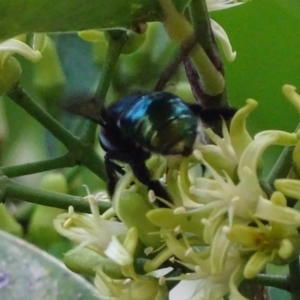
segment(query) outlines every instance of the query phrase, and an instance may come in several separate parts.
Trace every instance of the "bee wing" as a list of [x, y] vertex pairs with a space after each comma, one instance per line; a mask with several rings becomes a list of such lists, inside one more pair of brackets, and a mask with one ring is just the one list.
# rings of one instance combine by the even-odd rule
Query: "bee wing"
[[75, 97], [69, 97], [71, 98], [64, 102], [63, 108], [68, 112], [75, 115], [81, 116], [93, 121], [98, 124], [102, 125], [102, 127], [105, 123], [105, 111], [103, 107], [100, 106], [95, 97], [87, 98], [77, 96]]

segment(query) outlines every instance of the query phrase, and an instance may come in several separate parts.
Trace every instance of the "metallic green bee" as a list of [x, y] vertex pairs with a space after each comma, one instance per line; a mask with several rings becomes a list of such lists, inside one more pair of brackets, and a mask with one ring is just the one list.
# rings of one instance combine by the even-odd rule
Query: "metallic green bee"
[[111, 196], [114, 192], [118, 178], [118, 173], [123, 174], [123, 170], [115, 161], [123, 162], [130, 165], [134, 174], [138, 180], [150, 189], [154, 191], [155, 195], [172, 202], [170, 195], [158, 180], [152, 180], [149, 171], [144, 162], [150, 157], [151, 153], [157, 153], [163, 155], [179, 155], [188, 156], [199, 143], [205, 143], [205, 136], [203, 132], [203, 124], [210, 123], [214, 120], [220, 121], [220, 117], [226, 120], [230, 120], [236, 111], [236, 109], [227, 107], [209, 108], [205, 108], [198, 104], [188, 104], [175, 95], [164, 91], [148, 93], [138, 93], [123, 98], [107, 108], [97, 108], [96, 101], [94, 100], [85, 105], [83, 101], [79, 106], [72, 106], [69, 110], [75, 113], [91, 119], [101, 126], [101, 130], [99, 138], [102, 148], [106, 151], [105, 160], [105, 165], [108, 178], [108, 191]]

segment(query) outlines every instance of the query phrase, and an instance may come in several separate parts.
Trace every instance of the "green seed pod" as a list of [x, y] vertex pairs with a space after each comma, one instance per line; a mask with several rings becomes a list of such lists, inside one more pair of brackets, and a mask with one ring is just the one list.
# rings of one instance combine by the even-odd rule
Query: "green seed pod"
[[[58, 208], [52, 207], [48, 207], [40, 205], [37, 205], [30, 222], [28, 230], [28, 239], [33, 242], [40, 247], [46, 249], [50, 246], [55, 242], [61, 239], [60, 235], [53, 227], [53, 221], [57, 216], [59, 214], [63, 212], [63, 210]], [[51, 173], [44, 176], [41, 183], [41, 187], [44, 189], [56, 192], [65, 193], [68, 191], [66, 179], [62, 174], [58, 173]]]
[[150, 246], [155, 248], [160, 245], [160, 236], [157, 234], [152, 233], [157, 233], [159, 229], [147, 219], [146, 215], [149, 211], [153, 209], [153, 206], [149, 203], [147, 199], [143, 197], [139, 194], [135, 192], [125, 191], [114, 205], [116, 211], [118, 216], [129, 228], [136, 227], [138, 231], [139, 238], [145, 246]]
[[63, 174], [59, 173], [53, 173], [55, 172], [51, 173], [50, 173], [44, 176], [41, 182], [41, 188], [45, 189], [46, 190], [53, 191], [66, 194], [68, 192], [68, 188], [66, 179]]
[[95, 270], [96, 266], [101, 266], [106, 273], [115, 278], [122, 278], [122, 274], [121, 274], [119, 266], [110, 259], [102, 256], [94, 251], [87, 248], [81, 248], [74, 251], [72, 250], [64, 255], [64, 262], [67, 267], [73, 272], [89, 276], [95, 276]]

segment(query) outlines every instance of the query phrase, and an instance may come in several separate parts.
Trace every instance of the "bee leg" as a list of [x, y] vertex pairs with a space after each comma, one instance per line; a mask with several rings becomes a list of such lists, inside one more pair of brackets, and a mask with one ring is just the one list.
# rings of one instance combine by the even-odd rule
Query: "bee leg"
[[174, 59], [168, 64], [161, 74], [157, 83], [154, 90], [157, 91], [162, 91], [165, 87], [168, 82], [169, 82], [170, 78], [174, 76], [178, 71], [178, 70], [181, 65], [183, 60], [197, 43], [197, 39], [193, 36], [189, 41], [180, 47], [180, 48]]
[[[136, 161], [130, 161], [129, 163], [136, 178], [142, 183], [147, 186], [149, 190], [153, 190], [156, 196], [164, 199], [171, 203], [173, 202], [171, 197], [167, 191], [161, 184], [158, 180], [151, 180], [151, 178], [150, 173], [145, 164], [145, 161], [140, 161], [134, 160]], [[158, 202], [160, 207], [161, 206], [165, 206], [162, 202]]]
[[118, 180], [117, 171], [115, 166], [116, 164], [111, 160], [117, 160], [129, 164], [136, 178], [142, 183], [148, 187], [148, 189], [153, 190], [156, 196], [164, 199], [170, 202], [173, 202], [171, 197], [165, 188], [161, 184], [158, 180], [151, 180], [151, 175], [144, 162], [150, 157], [150, 153], [142, 151], [135, 151], [134, 153], [126, 154], [123, 152], [111, 151], [106, 153], [105, 160], [105, 165], [108, 178], [107, 186], [108, 192], [112, 197]]
[[116, 185], [119, 179], [117, 173], [121, 174], [119, 175], [124, 175], [125, 173], [123, 169], [117, 164], [111, 160], [109, 153], [108, 153], [105, 155], [104, 162], [107, 175], [107, 190], [110, 197], [112, 197], [113, 194], [115, 190]]

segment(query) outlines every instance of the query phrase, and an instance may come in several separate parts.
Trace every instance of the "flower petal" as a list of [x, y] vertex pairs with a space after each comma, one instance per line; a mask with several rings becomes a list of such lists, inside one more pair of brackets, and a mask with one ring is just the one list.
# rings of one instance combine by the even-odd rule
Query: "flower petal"
[[124, 247], [117, 238], [116, 236], [112, 236], [111, 238], [111, 242], [109, 244], [107, 248], [104, 252], [107, 257], [111, 259], [119, 265], [121, 266], [125, 266], [133, 263], [133, 258], [131, 255]]
[[221, 10], [229, 8], [243, 4], [243, 2], [244, 2], [248, 1], [246, 0], [242, 2], [238, 2], [235, 0], [206, 0], [207, 7], [208, 11], [212, 11]]
[[227, 34], [223, 28], [215, 21], [211, 19], [210, 19], [213, 32], [215, 36], [219, 41], [222, 49], [226, 58], [229, 62], [234, 61], [236, 57], [236, 52], [232, 50], [232, 47]]
[[33, 50], [37, 51], [42, 52], [46, 43], [47, 34], [43, 33], [36, 33], [34, 34], [33, 45]]
[[259, 251], [253, 254], [246, 264], [244, 271], [244, 277], [248, 279], [252, 278], [260, 272], [265, 266], [265, 265], [273, 260], [275, 253], [274, 251], [274, 255], [271, 255], [270, 250], [265, 250], [263, 251]]
[[295, 179], [277, 179], [274, 183], [275, 188], [279, 191], [286, 195], [287, 197], [291, 197], [295, 199], [300, 200], [300, 181]]
[[283, 86], [282, 90], [287, 99], [294, 105], [300, 115], [300, 96], [296, 91], [296, 87], [295, 87], [291, 85], [287, 85], [287, 84]]
[[252, 171], [250, 172], [256, 173], [256, 169], [263, 152], [271, 145], [292, 146], [297, 143], [297, 137], [295, 133], [290, 133], [282, 131], [276, 130], [269, 130], [260, 132], [256, 135], [254, 140], [247, 148], [241, 157], [240, 162], [238, 168], [238, 172], [240, 180], [247, 176], [245, 166]]
[[27, 59], [31, 61], [36, 62], [42, 57], [40, 52], [36, 51], [31, 48], [26, 44], [18, 40], [12, 38], [4, 41], [0, 44], [0, 52], [11, 52], [11, 54], [16, 53], [21, 55]]
[[239, 158], [241, 156], [245, 149], [250, 143], [253, 140], [246, 128], [246, 120], [250, 113], [255, 109], [257, 105], [256, 101], [252, 99], [248, 99], [246, 102], [246, 106], [240, 108], [234, 116], [230, 124], [230, 136], [233, 148], [234, 148], [235, 152]]
[[262, 197], [260, 197], [258, 203], [254, 216], [261, 219], [269, 221], [276, 222], [289, 225], [300, 226], [300, 213], [294, 209], [291, 208], [278, 205], [274, 205], [270, 200], [265, 199]]

